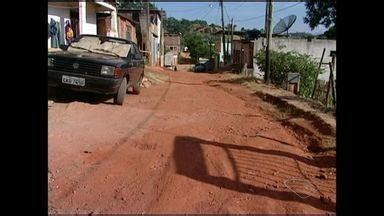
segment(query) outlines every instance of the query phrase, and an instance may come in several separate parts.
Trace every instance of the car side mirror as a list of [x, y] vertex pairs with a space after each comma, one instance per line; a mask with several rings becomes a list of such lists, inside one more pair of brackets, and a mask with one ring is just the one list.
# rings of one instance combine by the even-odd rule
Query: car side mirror
[[68, 45], [60, 45], [59, 48], [63, 50], [67, 50], [68, 49]]

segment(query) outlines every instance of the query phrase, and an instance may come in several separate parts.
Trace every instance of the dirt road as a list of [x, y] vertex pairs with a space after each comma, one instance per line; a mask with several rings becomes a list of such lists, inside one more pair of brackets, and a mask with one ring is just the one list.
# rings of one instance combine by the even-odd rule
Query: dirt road
[[129, 95], [123, 106], [112, 105], [110, 100], [105, 101], [97, 99], [90, 102], [74, 98], [67, 101], [56, 101], [49, 111], [48, 133], [49, 169], [49, 213], [226, 213], [322, 213], [335, 211], [336, 186], [334, 158], [323, 158], [306, 150], [307, 142], [298, 139], [294, 132], [263, 112], [261, 99], [252, 95], [250, 91], [239, 85], [212, 81], [226, 79], [226, 74], [197, 74], [189, 72], [159, 71], [170, 76], [168, 82], [143, 89], [140, 95]]

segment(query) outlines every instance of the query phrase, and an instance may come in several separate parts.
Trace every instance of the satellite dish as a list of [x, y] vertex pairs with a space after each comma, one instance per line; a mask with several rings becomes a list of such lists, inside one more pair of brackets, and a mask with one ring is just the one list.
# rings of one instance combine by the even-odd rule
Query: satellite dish
[[293, 25], [296, 20], [297, 16], [295, 15], [292, 15], [285, 17], [278, 22], [274, 27], [273, 30], [273, 34], [280, 34], [286, 31], [288, 36], [288, 29]]

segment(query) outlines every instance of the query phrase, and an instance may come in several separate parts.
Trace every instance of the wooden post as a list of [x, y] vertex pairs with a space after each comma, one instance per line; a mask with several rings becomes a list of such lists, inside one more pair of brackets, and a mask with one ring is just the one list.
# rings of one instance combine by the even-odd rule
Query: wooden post
[[150, 15], [149, 4], [147, 3], [146, 11], [147, 17], [146, 24], [147, 22], [147, 28], [146, 30], [147, 34], [146, 47], [146, 51], [150, 51], [148, 52], [149, 56], [148, 57], [149, 65], [153, 66], [152, 57], [153, 54], [152, 51], [151, 47], [152, 41], [151, 41], [152, 39], [150, 31]]
[[231, 20], [231, 63], [233, 63], [234, 53], [234, 52], [233, 49], [234, 51], [233, 37], [234, 26], [233, 21], [233, 17]]
[[268, 30], [267, 40], [266, 55], [266, 64], [265, 79], [265, 83], [269, 84], [270, 82], [270, 43], [272, 36], [272, 31], [271, 27], [272, 23], [272, 13], [273, 9], [272, 0], [269, 0], [268, 9]]
[[311, 97], [313, 99], [317, 85], [317, 81], [318, 77], [321, 67], [322, 63], [326, 48], [323, 48], [323, 50], [321, 58], [318, 69], [317, 73], [316, 73], [314, 86]]
[[266, 5], [265, 16], [265, 21], [264, 34], [265, 38], [267, 38], [268, 30], [268, 20], [269, 6], [268, 8], [269, 1], [266, 1]]
[[329, 62], [330, 72], [329, 79], [327, 85], [327, 89], [325, 103], [326, 107], [328, 107], [328, 98], [331, 85], [331, 80], [333, 79], [332, 72], [332, 64], [333, 63]]
[[222, 31], [222, 37], [223, 53], [223, 60], [225, 66], [226, 63], [226, 56], [225, 41], [225, 29], [224, 25], [223, 10], [223, 0], [220, 0], [221, 12], [222, 29], [223, 33]]
[[337, 105], [336, 104], [335, 86], [334, 85], [334, 75], [333, 73], [335, 65], [335, 57], [336, 56], [332, 55], [332, 61], [330, 66], [331, 86], [332, 89], [331, 90], [332, 98], [333, 106]]

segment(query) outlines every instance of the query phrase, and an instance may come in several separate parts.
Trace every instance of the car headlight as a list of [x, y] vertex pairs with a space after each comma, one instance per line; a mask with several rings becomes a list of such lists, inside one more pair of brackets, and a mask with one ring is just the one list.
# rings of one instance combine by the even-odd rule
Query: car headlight
[[101, 69], [101, 75], [105, 75], [112, 76], [114, 75], [114, 68], [113, 66], [109, 66], [103, 65]]
[[48, 67], [52, 67], [53, 65], [53, 58], [52, 57], [48, 57]]

